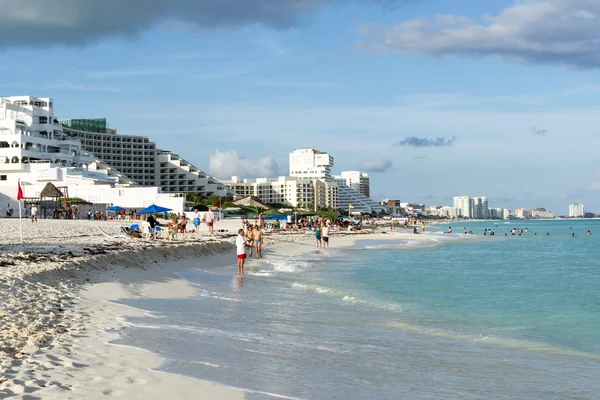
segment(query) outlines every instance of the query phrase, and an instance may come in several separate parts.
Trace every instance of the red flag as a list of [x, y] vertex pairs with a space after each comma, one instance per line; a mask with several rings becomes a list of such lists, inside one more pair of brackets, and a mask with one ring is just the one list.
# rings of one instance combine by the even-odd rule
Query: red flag
[[216, 207], [219, 208], [221, 208], [221, 201], [219, 198], [216, 203]]
[[18, 189], [17, 200], [21, 200], [25, 198], [24, 197], [22, 189], [20, 183], [20, 179], [18, 182]]

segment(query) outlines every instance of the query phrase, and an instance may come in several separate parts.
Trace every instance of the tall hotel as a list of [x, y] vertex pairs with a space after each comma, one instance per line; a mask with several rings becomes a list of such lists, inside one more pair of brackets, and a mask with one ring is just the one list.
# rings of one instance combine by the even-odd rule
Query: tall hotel
[[459, 210], [459, 216], [464, 218], [479, 219], [486, 219], [490, 218], [489, 205], [487, 197], [476, 197], [462, 196], [458, 196], [453, 198], [453, 207]]

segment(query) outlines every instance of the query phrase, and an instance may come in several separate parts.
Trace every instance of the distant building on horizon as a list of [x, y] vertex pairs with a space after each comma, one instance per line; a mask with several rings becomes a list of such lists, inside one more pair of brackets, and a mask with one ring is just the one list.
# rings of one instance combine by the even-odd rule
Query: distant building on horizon
[[511, 210], [506, 208], [493, 208], [489, 210], [489, 212], [490, 218], [495, 219], [500, 219], [505, 220], [509, 219], [511, 212]]
[[459, 217], [468, 218], [473, 218], [473, 199], [468, 196], [457, 196], [453, 198], [453, 207], [459, 209]]
[[477, 219], [490, 219], [489, 202], [487, 197], [457, 196], [453, 198], [453, 207], [460, 209], [460, 216], [464, 218]]
[[579, 217], [583, 217], [585, 216], [584, 205], [582, 204], [570, 204], [569, 207], [569, 217], [575, 217], [573, 218]]
[[515, 217], [519, 219], [526, 219], [530, 218], [531, 214], [530, 210], [525, 208], [517, 208], [515, 211]]
[[444, 217], [451, 219], [456, 219], [460, 217], [461, 210], [459, 208], [447, 206], [431, 206], [426, 209], [426, 214], [430, 216]]
[[530, 216], [531, 218], [540, 219], [551, 219], [555, 218], [555, 217], [554, 213], [550, 211], [546, 211], [545, 208], [537, 208], [530, 211]]

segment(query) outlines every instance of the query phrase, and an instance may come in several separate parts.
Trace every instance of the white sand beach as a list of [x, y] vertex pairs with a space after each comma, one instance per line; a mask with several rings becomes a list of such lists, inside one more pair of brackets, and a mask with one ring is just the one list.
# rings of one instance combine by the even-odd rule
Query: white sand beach
[[[91, 399], [109, 396], [131, 399], [193, 398], [216, 399], [243, 399], [243, 392], [190, 378], [151, 371], [159, 362], [159, 358], [141, 350], [106, 343], [117, 337], [125, 325], [118, 317], [122, 315], [135, 315], [142, 312], [106, 301], [134, 297], [169, 298], [193, 296], [196, 291], [174, 273], [182, 268], [178, 260], [193, 258], [199, 268], [231, 265], [234, 277], [234, 232], [241, 226], [239, 220], [225, 220], [216, 227], [230, 232], [208, 235], [205, 226], [202, 233], [180, 235], [180, 241], [130, 239], [119, 236], [120, 226], [126, 226], [125, 222], [42, 220], [35, 224], [23, 220], [24, 245], [19, 243], [19, 221], [15, 219], [0, 220], [0, 301], [0, 397], [25, 396], [30, 399]], [[314, 243], [311, 233], [295, 232], [265, 234], [265, 245], [270, 251], [292, 254], [312, 250]], [[360, 235], [376, 233], [370, 230], [358, 233], [336, 232], [332, 233], [332, 247], [350, 246]], [[425, 240], [426, 236], [409, 233], [384, 234], [380, 232], [368, 238]], [[99, 226], [108, 234], [118, 236], [113, 238], [100, 233]], [[252, 268], [253, 261], [249, 261], [247, 267]]]

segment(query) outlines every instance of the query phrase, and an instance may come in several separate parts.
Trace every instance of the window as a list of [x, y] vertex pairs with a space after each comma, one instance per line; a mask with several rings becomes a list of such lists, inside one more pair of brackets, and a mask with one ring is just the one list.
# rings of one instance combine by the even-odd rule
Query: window
[[0, 175], [0, 181], [6, 181], [7, 179], [7, 175]]
[[48, 118], [45, 116], [39, 116], [39, 123], [42, 124], [47, 124], [48, 122]]

